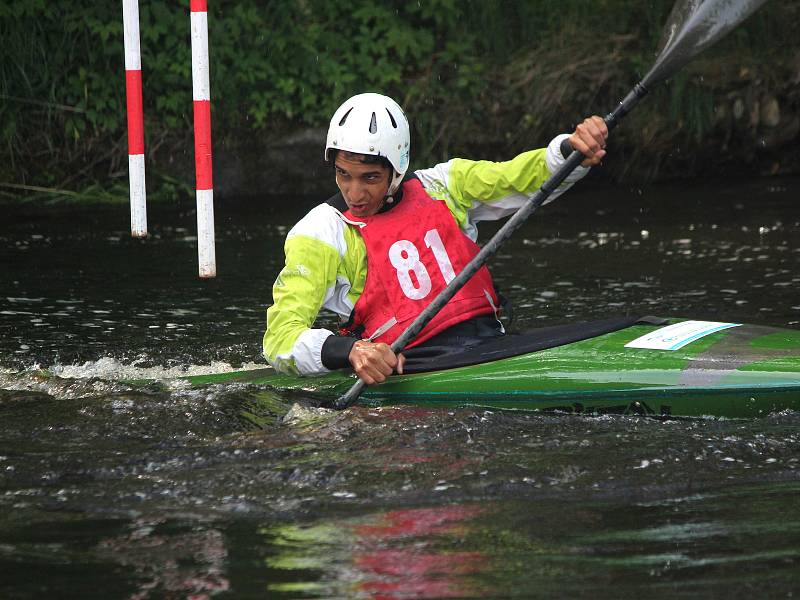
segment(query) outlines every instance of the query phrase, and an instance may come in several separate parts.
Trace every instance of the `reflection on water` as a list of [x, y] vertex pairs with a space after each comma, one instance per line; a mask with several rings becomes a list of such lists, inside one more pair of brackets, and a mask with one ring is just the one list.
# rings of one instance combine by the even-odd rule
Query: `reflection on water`
[[230, 583], [226, 576], [227, 551], [223, 535], [219, 530], [186, 526], [182, 527], [156, 522], [137, 520], [128, 525], [130, 531], [120, 536], [102, 539], [93, 550], [99, 556], [110, 557], [127, 571], [126, 580], [136, 582], [137, 589], [127, 597], [137, 600], [154, 597], [169, 597], [176, 596], [202, 600], [230, 589]]
[[[192, 216], [158, 207], [151, 210], [153, 236], [145, 242], [127, 237], [127, 210], [122, 207], [74, 214], [12, 208], [0, 229], [0, 596], [22, 598], [57, 596], [89, 598], [332, 597], [397, 598], [570, 596], [604, 598], [741, 596], [746, 589], [780, 598], [796, 591], [800, 522], [797, 499], [800, 464], [800, 414], [783, 413], [751, 421], [645, 419], [635, 416], [596, 417], [478, 409], [356, 408], [340, 413], [316, 412], [304, 396], [239, 384], [201, 386], [137, 381], [258, 366], [264, 311], [288, 226], [302, 213], [218, 207], [218, 279], [198, 281]], [[798, 327], [800, 235], [796, 181], [754, 182], [733, 186], [573, 193], [537, 213], [492, 262], [499, 286], [514, 300], [517, 327], [625, 313], [673, 315]]]
[[472, 576], [489, 568], [487, 555], [464, 547], [463, 541], [476, 518], [486, 511], [480, 506], [448, 505], [434, 508], [397, 510], [320, 524], [278, 525], [260, 529], [267, 547], [275, 547], [279, 552], [265, 560], [265, 565], [281, 582], [268, 585], [270, 592], [296, 592], [333, 597], [437, 598], [480, 597], [482, 591]]
[[[711, 588], [737, 595], [738, 586], [766, 586], [775, 590], [791, 590], [800, 558], [798, 512], [792, 499], [800, 490], [796, 483], [722, 490], [649, 502], [575, 501], [565, 496], [558, 504], [533, 498], [371, 512], [350, 517], [316, 518], [307, 522], [259, 525], [254, 520], [219, 529], [176, 523], [132, 523], [133, 533], [100, 541], [94, 551], [132, 570], [126, 579], [139, 581], [137, 598], [158, 597], [165, 592], [190, 592], [200, 599], [228, 589], [246, 597], [251, 590], [266, 591], [270, 597], [385, 598], [546, 597], [590, 594], [601, 598], [640, 597], [645, 590], [659, 598], [699, 594]], [[227, 551], [223, 544], [246, 548], [247, 555]], [[741, 504], [747, 505], [747, 518], [742, 518]]]

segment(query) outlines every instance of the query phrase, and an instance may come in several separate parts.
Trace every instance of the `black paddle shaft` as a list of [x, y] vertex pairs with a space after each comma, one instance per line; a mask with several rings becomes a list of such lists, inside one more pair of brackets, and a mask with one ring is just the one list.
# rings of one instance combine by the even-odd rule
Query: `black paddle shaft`
[[[500, 229], [481, 249], [478, 253], [448, 285], [416, 318], [391, 345], [392, 352], [399, 353], [408, 344], [453, 297], [466, 283], [496, 252], [500, 247], [543, 203], [563, 182], [585, 158], [580, 152], [572, 152], [561, 166]], [[604, 120], [609, 130], [613, 129], [618, 123], [647, 93], [646, 88], [640, 83], [621, 101], [615, 110], [606, 116]], [[343, 396], [334, 401], [333, 406], [337, 409], [347, 408], [357, 400], [366, 384], [360, 378]]]

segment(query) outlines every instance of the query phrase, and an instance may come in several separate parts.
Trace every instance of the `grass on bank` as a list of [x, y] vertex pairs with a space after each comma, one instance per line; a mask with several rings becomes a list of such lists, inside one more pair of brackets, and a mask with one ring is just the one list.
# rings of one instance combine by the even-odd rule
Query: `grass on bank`
[[[34, 204], [46, 206], [71, 204], [98, 205], [128, 204], [130, 201], [127, 177], [109, 182], [89, 182], [75, 190], [4, 182], [0, 182], [0, 203], [11, 203]], [[169, 175], [156, 173], [148, 182], [153, 189], [148, 188], [147, 203], [154, 204], [178, 203], [193, 198], [194, 191], [188, 183], [179, 180]]]

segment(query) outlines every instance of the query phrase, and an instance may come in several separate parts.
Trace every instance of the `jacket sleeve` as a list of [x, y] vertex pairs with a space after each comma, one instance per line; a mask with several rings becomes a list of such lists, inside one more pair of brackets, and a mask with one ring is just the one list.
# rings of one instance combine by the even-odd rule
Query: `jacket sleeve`
[[[505, 162], [478, 161], [456, 158], [428, 169], [415, 172], [432, 197], [445, 201], [462, 229], [474, 240], [477, 236], [474, 223], [485, 220], [497, 220], [516, 212], [564, 162], [559, 145], [569, 135], [563, 134], [553, 139], [547, 148], [529, 150]], [[590, 169], [579, 166], [549, 198], [548, 203], [556, 198], [587, 173]]]
[[273, 286], [273, 305], [267, 309], [267, 326], [263, 341], [263, 353], [268, 362], [279, 372], [300, 375], [320, 375], [330, 371], [322, 363], [321, 354], [323, 343], [334, 333], [326, 329], [312, 327], [321, 308], [334, 289], [341, 255], [335, 236], [331, 236], [325, 215], [320, 213], [319, 207], [312, 211], [289, 232], [284, 246], [285, 264]]

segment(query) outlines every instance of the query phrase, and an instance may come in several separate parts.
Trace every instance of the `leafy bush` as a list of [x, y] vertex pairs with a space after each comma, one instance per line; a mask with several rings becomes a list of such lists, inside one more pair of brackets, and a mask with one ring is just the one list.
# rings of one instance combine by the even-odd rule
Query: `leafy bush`
[[[324, 0], [263, 0], [259, 2], [211, 1], [209, 20], [214, 135], [231, 140], [265, 140], [307, 127], [322, 127], [340, 102], [353, 93], [374, 89], [394, 96], [413, 117], [416, 163], [420, 164], [463, 152], [497, 158], [546, 141], [588, 113], [608, 109], [649, 68], [671, 1], [545, 0], [538, 2], [507, 0], [352, 0], [345, 6]], [[42, 0], [17, 0], [0, 5], [0, 182], [72, 189], [123, 178], [127, 171], [122, 9], [119, 3], [55, 3]], [[146, 148], [151, 157], [162, 150], [186, 153], [191, 146], [192, 101], [188, 3], [144, 0], [139, 4], [144, 91]], [[719, 80], [699, 78], [691, 67], [637, 113], [636, 123], [663, 141], [699, 144], [714, 126], [715, 86], [732, 72], [730, 64]], [[783, 59], [798, 47], [792, 29], [800, 12], [795, 3], [773, 3], [704, 58], [703, 69], [724, 64], [730, 54], [775, 80], [784, 76]]]

